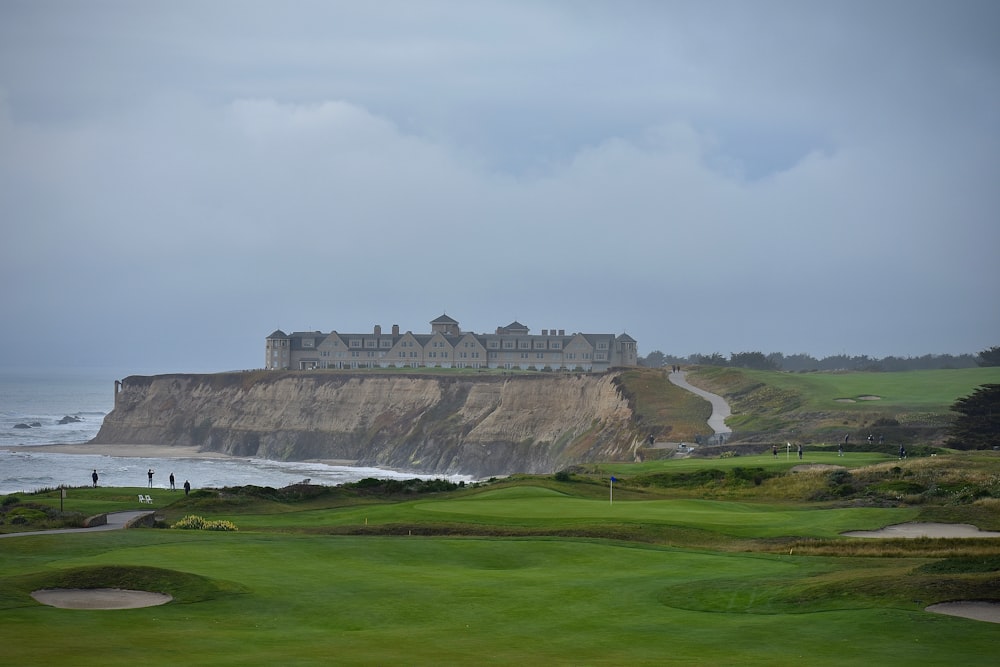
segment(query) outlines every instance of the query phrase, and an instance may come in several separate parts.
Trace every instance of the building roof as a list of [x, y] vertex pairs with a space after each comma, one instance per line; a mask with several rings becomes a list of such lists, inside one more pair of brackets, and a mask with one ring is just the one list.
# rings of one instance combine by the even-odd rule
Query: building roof
[[269, 339], [288, 338], [288, 334], [287, 336], [282, 330], [278, 329], [271, 334], [266, 338]]
[[445, 314], [443, 314], [435, 319], [431, 321], [431, 324], [458, 324], [458, 322]]
[[616, 338], [616, 342], [629, 342], [634, 343], [637, 341], [630, 336], [626, 333], [623, 333]]

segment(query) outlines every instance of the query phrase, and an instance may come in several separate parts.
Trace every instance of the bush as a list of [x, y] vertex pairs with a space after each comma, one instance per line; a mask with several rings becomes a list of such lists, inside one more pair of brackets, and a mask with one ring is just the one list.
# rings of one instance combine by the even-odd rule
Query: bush
[[188, 515], [173, 524], [172, 528], [187, 530], [233, 531], [239, 530], [231, 521], [221, 520], [210, 521], [196, 515]]

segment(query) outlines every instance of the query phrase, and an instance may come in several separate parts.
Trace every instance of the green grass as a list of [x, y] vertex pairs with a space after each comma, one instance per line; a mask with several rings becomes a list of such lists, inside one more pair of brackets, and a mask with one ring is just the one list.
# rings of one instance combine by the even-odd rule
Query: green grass
[[[704, 367], [691, 374], [694, 381], [701, 379], [722, 389], [743, 390], [749, 384], [765, 384], [796, 395], [804, 410], [864, 411], [869, 410], [947, 412], [956, 399], [971, 394], [979, 385], [1000, 382], [1000, 367], [883, 373], [874, 372], [826, 373], [786, 373], [710, 367]], [[864, 397], [877, 397], [877, 400], [864, 400]]]
[[[1000, 599], [1000, 540], [865, 540], [840, 537], [840, 533], [943, 514], [956, 521], [998, 514], [996, 504], [944, 498], [939, 504], [809, 502], [793, 495], [827, 483], [828, 472], [791, 473], [798, 461], [768, 456], [686, 460], [602, 466], [593, 476], [576, 473], [566, 482], [527, 476], [448, 493], [371, 495], [371, 490], [324, 489], [286, 494], [250, 489], [180, 495], [157, 494], [158, 514], [171, 521], [191, 513], [236, 523], [239, 533], [149, 529], [69, 535], [39, 535], [0, 539], [0, 637], [4, 664], [158, 665], [493, 664], [611, 665], [708, 664], [715, 665], [992, 664], [997, 625], [927, 613], [924, 606], [949, 599]], [[962, 478], [989, 490], [1000, 477], [1000, 456], [979, 452], [901, 462], [870, 452], [844, 461], [853, 480], [905, 480], [925, 487]], [[172, 594], [172, 603], [145, 609], [110, 611], [59, 610], [35, 603], [31, 590], [59, 586], [139, 588]], [[749, 494], [740, 500], [673, 496], [675, 489], [640, 485], [648, 476], [719, 471], [725, 476], [756, 467], [775, 473], [760, 485], [742, 483], [733, 492]], [[95, 512], [133, 508], [134, 489], [73, 489], [67, 500]], [[620, 477], [611, 503], [608, 475]], [[806, 453], [823, 462], [834, 453]], [[715, 481], [699, 488], [707, 496]]]
[[964, 369], [903, 372], [788, 373], [719, 367], [698, 367], [687, 375], [693, 384], [725, 396], [730, 403], [734, 415], [726, 423], [739, 433], [772, 433], [775, 440], [798, 436], [808, 441], [843, 437], [844, 433], [851, 433], [855, 442], [874, 431], [885, 433], [890, 442], [922, 442], [928, 444], [941, 438], [953, 415], [949, 409], [957, 399], [970, 394], [982, 384], [1000, 382], [1000, 368], [991, 367]]

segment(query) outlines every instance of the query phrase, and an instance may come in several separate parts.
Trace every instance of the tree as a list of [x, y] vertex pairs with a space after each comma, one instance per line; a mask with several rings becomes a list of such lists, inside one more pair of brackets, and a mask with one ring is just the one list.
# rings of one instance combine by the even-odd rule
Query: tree
[[994, 346], [979, 353], [977, 362], [979, 366], [990, 367], [1000, 366], [1000, 347]]
[[751, 352], [731, 353], [730, 365], [734, 367], [746, 368], [756, 370], [778, 370], [779, 366], [775, 361], [767, 357], [761, 352]]
[[986, 449], [1000, 445], [1000, 384], [983, 384], [970, 395], [959, 399], [951, 406], [951, 410], [960, 414], [951, 425], [948, 446], [958, 449]]
[[641, 366], [653, 368], [660, 368], [666, 364], [666, 357], [660, 350], [651, 351], [645, 358], [639, 358], [639, 363]]

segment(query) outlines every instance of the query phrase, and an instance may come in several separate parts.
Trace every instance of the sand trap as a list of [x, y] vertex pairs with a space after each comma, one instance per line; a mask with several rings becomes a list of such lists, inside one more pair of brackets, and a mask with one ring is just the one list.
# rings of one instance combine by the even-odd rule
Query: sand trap
[[1000, 537], [1000, 532], [982, 531], [975, 526], [970, 524], [920, 523], [915, 522], [888, 526], [879, 530], [869, 531], [853, 531], [841, 533], [845, 536], [871, 538], [917, 538], [921, 537], [940, 538], [985, 538]]
[[872, 401], [881, 400], [881, 397], [876, 395], [863, 395], [865, 396], [860, 396], [859, 395], [858, 400], [867, 401]]
[[929, 612], [954, 616], [995, 623], [1000, 623], [1000, 603], [980, 601], [962, 601], [930, 605], [924, 609]]
[[836, 401], [834, 402], [845, 403], [853, 403], [857, 402], [853, 399], [849, 398], [839, 398], [834, 400]]
[[171, 601], [172, 597], [164, 594], [141, 591], [118, 589], [42, 589], [31, 593], [32, 597], [40, 603], [58, 608], [73, 609], [105, 610], [114, 609], [131, 609], [161, 605]]

